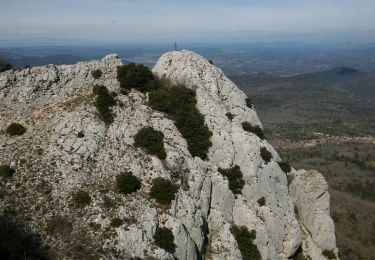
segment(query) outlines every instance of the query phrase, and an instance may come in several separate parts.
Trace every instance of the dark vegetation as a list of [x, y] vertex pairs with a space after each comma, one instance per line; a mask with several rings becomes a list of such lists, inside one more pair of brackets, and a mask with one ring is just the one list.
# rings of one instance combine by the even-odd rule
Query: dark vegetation
[[113, 220], [112, 218], [110, 225], [115, 228], [116, 228], [122, 225], [123, 224], [123, 220], [119, 218], [114, 218]]
[[164, 140], [163, 142], [164, 134], [160, 131], [155, 130], [151, 127], [143, 127], [134, 137], [134, 144], [136, 147], [140, 147], [144, 149], [148, 154], [157, 156], [159, 159], [164, 160], [166, 157], [166, 153], [164, 147]]
[[14, 69], [14, 67], [10, 64], [1, 60], [0, 61], [0, 73], [8, 70]]
[[251, 125], [251, 123], [247, 122], [243, 122], [242, 125], [242, 127], [245, 131], [253, 133], [258, 136], [261, 140], [265, 139], [265, 136], [263, 130], [260, 126], [256, 125], [256, 126]]
[[322, 254], [328, 258], [326, 259], [336, 259], [336, 256], [334, 252], [332, 251], [334, 250], [330, 250], [324, 249], [326, 250], [323, 250]]
[[22, 125], [18, 123], [12, 123], [6, 128], [5, 132], [10, 135], [13, 136], [18, 136], [22, 135], [26, 132], [26, 128]]
[[80, 191], [75, 192], [72, 197], [74, 204], [75, 202], [76, 207], [84, 207], [90, 204], [91, 202], [91, 198], [88, 192], [83, 190], [78, 190]]
[[250, 233], [248, 230], [245, 226], [239, 226], [233, 225], [230, 230], [237, 242], [240, 251], [244, 260], [260, 260], [261, 256], [256, 245], [255, 246], [254, 241], [256, 238], [256, 233], [253, 229]]
[[198, 110], [196, 107], [196, 97], [194, 91], [183, 86], [174, 86], [172, 87], [161, 87], [156, 90], [150, 92], [149, 99], [149, 105], [154, 109], [168, 114], [174, 121], [176, 126], [182, 135], [186, 140], [188, 144], [188, 149], [192, 156], [197, 156], [204, 160], [207, 158], [208, 149], [212, 144], [210, 140], [212, 133], [205, 124], [203, 115]]
[[227, 113], [226, 114], [227, 118], [231, 121], [233, 120], [234, 116], [235, 115], [229, 112]]
[[12, 176], [15, 172], [15, 170], [8, 165], [0, 165], [0, 177], [4, 177], [7, 178]]
[[175, 199], [175, 195], [178, 190], [178, 186], [170, 181], [163, 178], [157, 178], [153, 180], [152, 186], [150, 192], [150, 197], [153, 198], [159, 203], [163, 205], [168, 205], [172, 202], [171, 201]]
[[30, 229], [23, 224], [23, 222], [14, 216], [10, 214], [4, 213], [0, 213], [0, 255], [1, 259], [17, 260], [20, 259], [49, 259], [47, 248], [43, 246], [40, 236], [30, 231]]
[[105, 86], [101, 85], [95, 85], [93, 89], [93, 92], [96, 96], [94, 104], [98, 111], [101, 119], [106, 125], [110, 125], [114, 120], [114, 116], [110, 108], [111, 107], [117, 104], [114, 98], [110, 94], [108, 90]]
[[260, 153], [262, 158], [266, 163], [266, 164], [271, 161], [271, 160], [273, 157], [271, 153], [271, 152], [268, 151], [266, 147], [261, 147], [260, 149]]
[[134, 63], [130, 63], [127, 65], [122, 65], [117, 68], [117, 79], [120, 83], [121, 88], [128, 91], [131, 89], [135, 89], [144, 93], [153, 90], [157, 88], [159, 83], [150, 70], [145, 66], [141, 64], [138, 65]]
[[251, 98], [247, 97], [245, 101], [247, 107], [252, 108], [253, 108], [253, 104]]
[[171, 230], [167, 228], [163, 227], [164, 228], [157, 227], [156, 231], [154, 235], [154, 239], [155, 243], [158, 247], [162, 248], [168, 252], [173, 254], [175, 251], [176, 246], [174, 243], [174, 236]]
[[310, 260], [310, 257], [306, 257], [303, 252], [302, 246], [300, 246], [297, 250], [294, 255], [291, 259], [296, 260]]
[[99, 69], [95, 69], [97, 70], [93, 70], [91, 73], [92, 77], [95, 79], [99, 79], [102, 75], [103, 74], [101, 70]]
[[264, 197], [261, 197], [261, 198], [257, 200], [257, 203], [261, 206], [265, 206], [266, 201]]
[[282, 161], [278, 163], [281, 169], [282, 170], [286, 173], [289, 173], [291, 171], [291, 167], [287, 161]]
[[48, 221], [47, 226], [47, 231], [51, 233], [52, 234], [60, 234], [64, 236], [69, 234], [73, 229], [73, 227], [69, 220], [67, 218], [60, 216], [54, 216]]
[[84, 136], [84, 134], [81, 130], [77, 135], [78, 138], [83, 138]]
[[243, 175], [239, 166], [237, 165], [236, 165], [233, 167], [228, 169], [224, 169], [220, 168], [218, 170], [222, 175], [228, 178], [229, 184], [229, 189], [235, 194], [241, 194], [243, 186], [245, 185], [245, 181], [243, 179]]
[[130, 172], [125, 172], [127, 173], [123, 173], [116, 176], [116, 187], [117, 191], [125, 195], [133, 193], [137, 191], [141, 188], [141, 181], [135, 176]]

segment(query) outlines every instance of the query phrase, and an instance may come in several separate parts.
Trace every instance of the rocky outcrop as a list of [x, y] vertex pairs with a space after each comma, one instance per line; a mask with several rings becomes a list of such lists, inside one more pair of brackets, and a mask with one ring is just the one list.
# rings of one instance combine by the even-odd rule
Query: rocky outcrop
[[[149, 95], [133, 90], [126, 95], [121, 94], [116, 76], [117, 66], [122, 64], [117, 55], [110, 55], [99, 61], [84, 62], [69, 66], [57, 66], [51, 65], [14, 72], [8, 71], [0, 74], [0, 128], [4, 129], [12, 122], [22, 123], [28, 129], [23, 136], [12, 137], [0, 132], [1, 164], [11, 164], [17, 172], [10, 180], [1, 180], [0, 187], [6, 194], [0, 202], [0, 209], [12, 209], [29, 221], [31, 226], [55, 249], [56, 258], [67, 258], [78, 255], [76, 248], [81, 248], [80, 252], [93, 257], [128, 259], [134, 257], [164, 259], [198, 259], [202, 256], [207, 259], [242, 259], [236, 240], [230, 230], [232, 225], [245, 226], [250, 230], [256, 230], [255, 243], [263, 259], [286, 259], [293, 256], [301, 244], [313, 259], [320, 259], [322, 249], [336, 249], [333, 223], [329, 216], [329, 197], [326, 184], [319, 174], [305, 176], [302, 171], [294, 172], [295, 178], [289, 191], [287, 177], [278, 164], [280, 157], [271, 145], [254, 134], [243, 130], [242, 122], [262, 126], [254, 108], [246, 106], [246, 96], [217, 68], [196, 53], [183, 51], [168, 53], [162, 56], [152, 71], [161, 78], [166, 78], [174, 84], [182, 84], [196, 91], [197, 106], [212, 134], [212, 144], [206, 161], [190, 155], [186, 142], [172, 121], [165, 114], [152, 110], [147, 104]], [[162, 161], [133, 146], [134, 136], [143, 126], [150, 126], [164, 133], [164, 147], [168, 156]], [[113, 107], [114, 122], [107, 127], [99, 118], [95, 109], [92, 87], [96, 84], [103, 84], [116, 93], [117, 106]], [[169, 179], [180, 187], [170, 208], [161, 207], [148, 196], [152, 181], [158, 177]], [[141, 190], [131, 195], [124, 196], [115, 192], [114, 185], [116, 175], [129, 170], [142, 181]], [[241, 194], [235, 194], [228, 188], [228, 179], [218, 172], [218, 168], [229, 168], [236, 165], [241, 168], [245, 185]], [[173, 232], [176, 251], [172, 254], [156, 246], [153, 236], [158, 226], [169, 228]], [[56, 216], [64, 216], [73, 226], [70, 234], [51, 232], [51, 220]], [[77, 209], [72, 205], [71, 196], [78, 190], [88, 191], [92, 199], [89, 206]], [[260, 147], [265, 147], [272, 155], [271, 161], [267, 163], [261, 157]], [[94, 79], [90, 73], [98, 68], [104, 73], [100, 79]], [[122, 224], [115, 227], [110, 224], [114, 218], [123, 219]], [[304, 183], [305, 188], [312, 186], [311, 190], [299, 190], [300, 183]], [[299, 218], [294, 211], [294, 204], [298, 206]], [[257, 202], [260, 198], [264, 198], [264, 205]], [[228, 112], [234, 116], [231, 121], [227, 116]], [[315, 196], [321, 191], [323, 196]]]
[[333, 250], [337, 254], [334, 223], [330, 216], [330, 196], [328, 192], [328, 185], [322, 174], [316, 171], [312, 171], [298, 170], [289, 174], [293, 180], [288, 188], [298, 211], [298, 216], [300, 220], [301, 228], [305, 237], [305, 248], [309, 255], [316, 259], [323, 259], [320, 254], [324, 250]]

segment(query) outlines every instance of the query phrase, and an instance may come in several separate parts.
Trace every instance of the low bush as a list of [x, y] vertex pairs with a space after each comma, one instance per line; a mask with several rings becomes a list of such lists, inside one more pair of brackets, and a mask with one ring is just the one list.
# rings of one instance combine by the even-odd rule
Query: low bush
[[302, 246], [300, 246], [295, 253], [293, 257], [291, 257], [291, 259], [296, 260], [309, 260], [310, 258], [308, 256], [306, 257], [303, 252]]
[[243, 175], [239, 166], [237, 165], [231, 168], [227, 169], [218, 168], [220, 169], [217, 170], [224, 176], [228, 178], [229, 184], [229, 189], [235, 194], [241, 194], [243, 188], [245, 184], [245, 182], [243, 179]]
[[249, 122], [243, 122], [242, 125], [242, 127], [245, 131], [253, 133], [259, 137], [260, 139], [264, 140], [265, 138], [265, 136], [263, 130], [260, 126], [256, 125], [256, 126], [251, 125]]
[[4, 214], [0, 214], [0, 253], [1, 259], [49, 259], [48, 251], [46, 249], [43, 245], [39, 235], [32, 232], [18, 219], [11, 215], [6, 214], [2, 213]]
[[3, 177], [11, 177], [15, 172], [15, 170], [8, 165], [0, 165], [0, 176]]
[[116, 101], [115, 100], [109, 92], [107, 88], [105, 86], [101, 85], [95, 85], [93, 89], [93, 92], [96, 96], [95, 103], [94, 103], [96, 108], [100, 115], [100, 117], [107, 125], [111, 124], [114, 120], [114, 117], [110, 107], [116, 105]]
[[291, 171], [291, 167], [287, 161], [282, 161], [278, 163], [280, 167], [285, 173], [289, 173]]
[[253, 229], [250, 233], [248, 230], [245, 226], [241, 226], [239, 227], [235, 225], [233, 225], [230, 230], [236, 240], [243, 259], [246, 260], [256, 260], [261, 259], [261, 256], [259, 251], [257, 247], [253, 242], [256, 238], [256, 233]]
[[166, 153], [164, 147], [164, 140], [163, 142], [164, 134], [160, 131], [155, 130], [151, 127], [143, 127], [134, 137], [134, 144], [136, 147], [140, 147], [144, 149], [148, 154], [157, 156], [159, 159], [164, 160], [166, 157]]
[[212, 133], [205, 124], [204, 120], [204, 116], [200, 113], [196, 107], [196, 97], [194, 91], [184, 86], [174, 86], [170, 88], [162, 87], [156, 90], [150, 92], [149, 99], [149, 105], [154, 109], [168, 114], [174, 121], [176, 126], [182, 135], [186, 140], [188, 144], [188, 149], [192, 156], [197, 156], [204, 160], [207, 158], [208, 149], [212, 144], [210, 140]]
[[117, 68], [117, 79], [120, 83], [120, 87], [127, 90], [135, 89], [144, 93], [153, 90], [157, 88], [159, 83], [158, 80], [147, 67], [141, 64], [137, 65], [134, 63], [130, 63], [127, 65], [122, 65]]
[[152, 186], [150, 192], [150, 197], [153, 198], [159, 203], [163, 205], [168, 205], [172, 202], [171, 201], [175, 199], [175, 195], [178, 190], [178, 186], [163, 178], [157, 178], [153, 180]]
[[47, 229], [51, 234], [55, 234], [57, 233], [63, 235], [63, 236], [69, 234], [72, 230], [73, 229], [72, 225], [69, 221], [69, 220], [64, 217], [60, 216], [54, 216], [48, 221], [47, 225]]
[[226, 114], [227, 118], [231, 121], [233, 120], [234, 116], [235, 115], [229, 112], [227, 113]]
[[22, 125], [18, 123], [12, 123], [6, 128], [5, 132], [10, 135], [13, 136], [18, 136], [22, 135], [26, 132], [26, 128]]
[[266, 147], [261, 147], [260, 149], [260, 153], [262, 158], [266, 163], [266, 164], [271, 161], [271, 160], [273, 157], [271, 153], [271, 152], [268, 151]]
[[77, 137], [79, 138], [83, 138], [84, 136], [84, 134], [81, 130], [79, 133], [78, 131]]
[[171, 230], [167, 228], [163, 227], [164, 228], [157, 227], [156, 231], [153, 237], [154, 237], [155, 244], [166, 251], [173, 254], [175, 252], [176, 246], [174, 242], [174, 236]]
[[261, 206], [265, 206], [266, 201], [264, 197], [261, 197], [261, 198], [257, 200], [257, 203]]
[[91, 202], [91, 198], [88, 192], [83, 190], [79, 190], [73, 194], [73, 201], [77, 207], [84, 207], [90, 204]]
[[103, 74], [101, 70], [99, 69], [95, 69], [97, 70], [93, 70], [91, 73], [92, 77], [95, 79], [99, 79], [102, 75]]
[[110, 225], [115, 228], [116, 228], [122, 225], [123, 224], [123, 220], [119, 218], [114, 218], [113, 220], [112, 218]]
[[336, 259], [336, 256], [333, 250], [329, 250], [325, 249], [326, 250], [323, 250], [322, 254], [328, 259]]
[[141, 187], [141, 181], [135, 176], [130, 172], [126, 172], [128, 173], [123, 173], [119, 175], [116, 176], [116, 187], [117, 191], [121, 193], [126, 195], [138, 191]]
[[245, 99], [246, 106], [250, 108], [253, 108], [253, 104], [251, 99], [248, 97]]

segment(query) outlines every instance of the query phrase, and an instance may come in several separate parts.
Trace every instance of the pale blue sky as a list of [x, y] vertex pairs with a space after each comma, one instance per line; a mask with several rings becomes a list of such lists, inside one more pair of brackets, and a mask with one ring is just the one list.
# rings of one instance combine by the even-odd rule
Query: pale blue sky
[[38, 38], [54, 38], [87, 39], [114, 42], [128, 41], [128, 42], [178, 39], [203, 41], [209, 39], [234, 39], [243, 40], [270, 35], [281, 35], [318, 33], [375, 32], [375, 0], [245, 0], [185, 0], [87, 0], [0, 0], [0, 40], [9, 39]]

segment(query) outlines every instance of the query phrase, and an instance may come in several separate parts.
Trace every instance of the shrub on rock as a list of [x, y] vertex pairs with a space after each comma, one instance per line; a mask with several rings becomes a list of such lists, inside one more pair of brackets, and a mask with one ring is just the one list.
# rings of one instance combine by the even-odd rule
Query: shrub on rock
[[229, 112], [227, 113], [226, 114], [227, 118], [231, 121], [233, 120], [234, 116], [235, 115]]
[[147, 67], [141, 64], [137, 65], [134, 63], [128, 63], [130, 64], [119, 66], [117, 69], [117, 79], [120, 83], [121, 88], [128, 90], [135, 89], [144, 93], [153, 90], [157, 88], [158, 84], [158, 80]]
[[154, 237], [155, 244], [166, 251], [173, 254], [175, 252], [176, 246], [174, 242], [174, 236], [171, 230], [167, 228], [163, 227], [164, 228], [157, 227], [156, 231], [153, 237]]
[[260, 126], [256, 125], [256, 126], [251, 125], [249, 122], [243, 122], [242, 125], [242, 127], [245, 131], [250, 132], [256, 134], [261, 140], [265, 139], [265, 136], [263, 130]]
[[93, 92], [96, 96], [95, 103], [94, 103], [96, 108], [100, 115], [100, 118], [108, 125], [112, 123], [114, 119], [113, 114], [110, 108], [112, 106], [116, 105], [116, 102], [112, 95], [111, 95], [106, 87], [102, 85], [95, 85], [93, 89]]
[[247, 228], [248, 227], [243, 226], [237, 227], [239, 226], [233, 225], [230, 230], [237, 242], [239, 250], [240, 250], [243, 260], [260, 260], [261, 256], [259, 251], [257, 247], [253, 242], [256, 238], [256, 233], [253, 229], [250, 233]]
[[99, 79], [102, 75], [103, 74], [101, 70], [99, 69], [95, 69], [97, 70], [93, 70], [91, 73], [92, 77], [95, 79]]
[[3, 177], [11, 177], [15, 172], [14, 168], [13, 170], [9, 165], [0, 165], [0, 176]]
[[123, 173], [116, 176], [116, 187], [117, 191], [121, 193], [126, 195], [138, 191], [141, 187], [141, 181], [135, 176], [130, 172], [126, 172], [128, 173]]
[[182, 135], [186, 140], [188, 144], [188, 149], [192, 156], [197, 156], [204, 160], [207, 158], [208, 149], [212, 144], [210, 140], [212, 133], [205, 124], [203, 116], [196, 107], [196, 97], [194, 91], [184, 86], [174, 86], [170, 88], [162, 87], [156, 90], [150, 92], [149, 99], [149, 105], [154, 109], [168, 114], [174, 121], [176, 126]]
[[285, 173], [289, 173], [291, 171], [291, 167], [287, 161], [282, 161], [278, 163], [280, 167]]
[[150, 192], [150, 197], [153, 198], [159, 203], [163, 205], [168, 205], [172, 202], [171, 201], [175, 199], [175, 195], [178, 190], [178, 186], [170, 181], [163, 178], [157, 178], [153, 180], [152, 186]]
[[83, 190], [80, 190], [73, 194], [73, 201], [77, 207], [84, 207], [90, 204], [91, 202], [91, 198], [88, 192]]
[[253, 106], [251, 98], [247, 97], [245, 101], [247, 107], [252, 108], [253, 108]]
[[166, 153], [164, 147], [164, 140], [163, 142], [164, 134], [160, 131], [155, 130], [151, 127], [143, 127], [134, 137], [134, 144], [136, 147], [140, 147], [144, 149], [148, 154], [157, 156], [159, 159], [164, 160], [166, 157]]
[[266, 201], [264, 197], [261, 197], [261, 198], [257, 200], [257, 203], [261, 206], [265, 206], [265, 203]]
[[229, 182], [229, 185], [230, 191], [231, 189], [234, 194], [241, 194], [243, 188], [245, 184], [245, 182], [243, 179], [243, 175], [239, 166], [237, 165], [231, 168], [227, 169], [225, 169], [219, 168], [218, 171], [223, 175], [227, 177]]
[[329, 250], [325, 249], [326, 250], [323, 250], [322, 254], [328, 259], [337, 259], [335, 253], [334, 254], [333, 250]]
[[13, 136], [19, 136], [25, 133], [26, 132], [26, 128], [22, 125], [18, 123], [12, 123], [6, 128], [5, 132], [10, 135]]
[[268, 151], [267, 148], [263, 147], [260, 148], [260, 153], [262, 158], [266, 163], [266, 164], [271, 161], [271, 160], [273, 157], [271, 153], [271, 152]]

